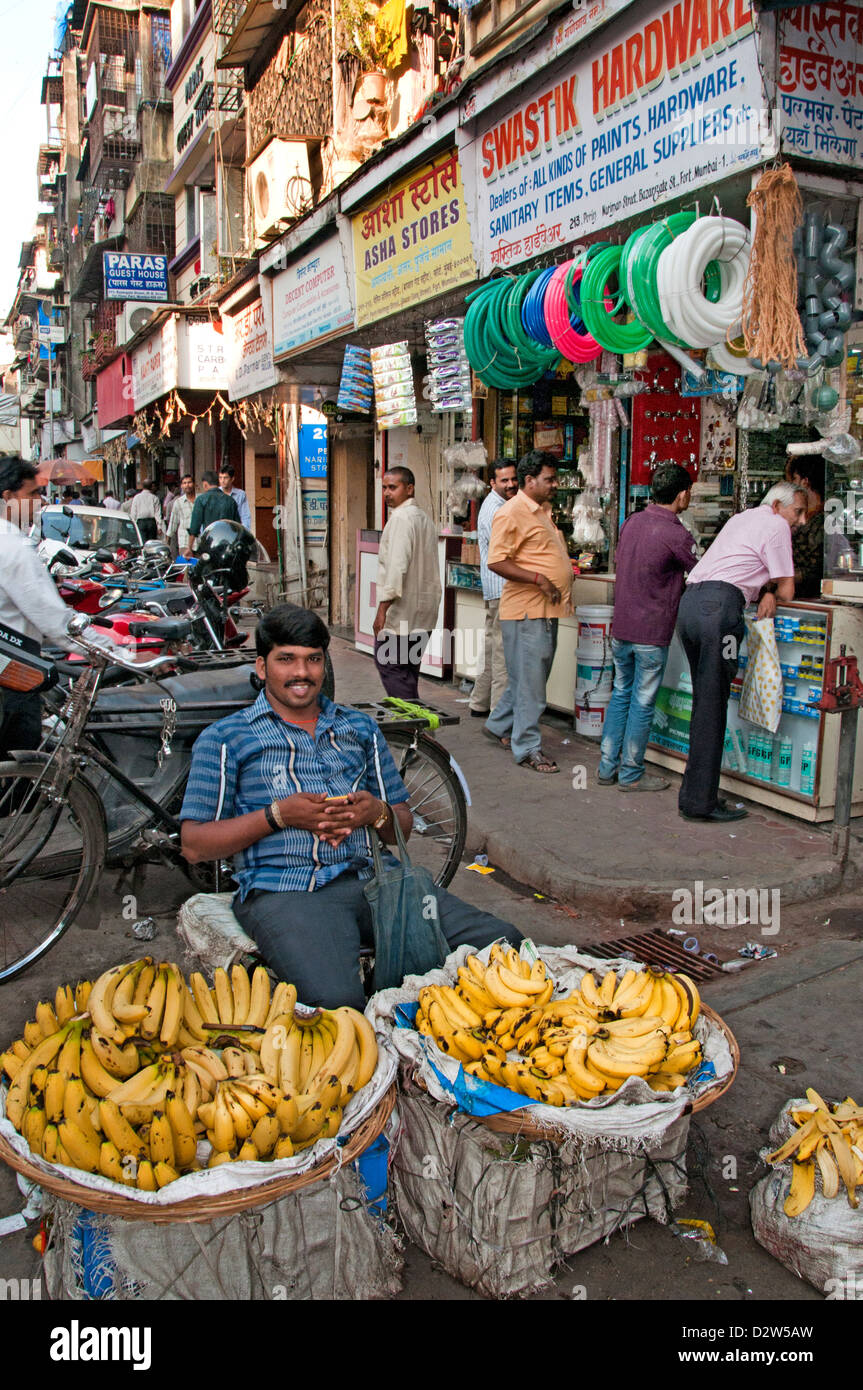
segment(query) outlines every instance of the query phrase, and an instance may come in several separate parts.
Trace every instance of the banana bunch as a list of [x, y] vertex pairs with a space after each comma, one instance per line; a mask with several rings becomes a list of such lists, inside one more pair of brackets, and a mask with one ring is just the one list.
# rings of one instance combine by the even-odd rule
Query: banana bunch
[[863, 1185], [863, 1111], [850, 1096], [831, 1108], [812, 1087], [806, 1091], [806, 1103], [792, 1107], [790, 1114], [798, 1129], [781, 1147], [766, 1156], [768, 1163], [779, 1164], [792, 1159], [792, 1173], [790, 1189], [784, 1205], [785, 1214], [790, 1217], [798, 1216], [810, 1205], [816, 1191], [816, 1174], [820, 1176], [822, 1193], [827, 1199], [838, 1196], [841, 1181], [844, 1186], [849, 1204], [855, 1210], [858, 1206], [856, 1187]]
[[459, 971], [455, 987], [428, 986], [420, 992], [416, 1027], [472, 1074], [552, 1106], [572, 1105], [620, 1088], [630, 1075], [642, 1075], [653, 1090], [672, 1090], [685, 1083], [687, 1073], [702, 1061], [701, 1045], [691, 1032], [701, 1007], [697, 987], [686, 977], [659, 972], [627, 970], [620, 980], [612, 969], [599, 982], [587, 971], [578, 990], [567, 998], [552, 1001], [553, 986], [541, 961], [530, 967], [515, 951], [493, 946], [487, 968], [473, 955]]
[[344, 1105], [372, 1077], [379, 1059], [374, 1032], [364, 1016], [349, 1008], [295, 1014], [296, 988], [283, 982], [272, 988], [263, 966], [251, 975], [241, 966], [216, 971], [212, 990], [198, 973], [187, 984], [177, 965], [148, 957], [106, 970], [96, 981], [58, 988], [53, 1003], [41, 1002], [19, 1038], [0, 1057], [8, 1082], [5, 1113], [38, 1157], [153, 1192], [200, 1166], [197, 1155], [198, 1141], [208, 1139], [212, 1148], [211, 1166], [229, 1160], [283, 1158], [339, 1131]]

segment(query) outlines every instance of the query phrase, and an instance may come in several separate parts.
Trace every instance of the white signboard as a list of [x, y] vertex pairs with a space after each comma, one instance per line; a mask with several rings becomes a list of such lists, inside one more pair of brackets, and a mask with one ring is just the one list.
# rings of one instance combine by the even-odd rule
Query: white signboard
[[136, 411], [178, 386], [178, 348], [177, 317], [172, 315], [132, 353], [133, 403]]
[[185, 321], [181, 328], [180, 338], [179, 385], [187, 389], [206, 390], [221, 390], [227, 388], [228, 380], [225, 337], [221, 322], [208, 321]]
[[[753, 14], [745, 0], [675, 0], [633, 18], [634, 10], [623, 14], [575, 54], [565, 67], [522, 96], [518, 104], [479, 124], [473, 147], [476, 195], [474, 239], [483, 277], [624, 219], [643, 214], [647, 222], [652, 208], [760, 161], [760, 115], [764, 107]], [[470, 146], [462, 151], [463, 163], [470, 159]]]
[[354, 315], [344, 262], [338, 239], [335, 235], [276, 276], [272, 280], [273, 340], [275, 358], [293, 351], [309, 343], [353, 327]]
[[788, 152], [834, 164], [859, 166], [863, 139], [863, 4], [848, 0], [828, 0], [822, 3], [782, 11], [780, 52], [779, 95], [782, 117], [782, 146]]
[[229, 400], [239, 399], [274, 386], [277, 376], [273, 360], [271, 312], [269, 306], [270, 295], [266, 294], [265, 298], [259, 298], [234, 315], [223, 315], [227, 355]]

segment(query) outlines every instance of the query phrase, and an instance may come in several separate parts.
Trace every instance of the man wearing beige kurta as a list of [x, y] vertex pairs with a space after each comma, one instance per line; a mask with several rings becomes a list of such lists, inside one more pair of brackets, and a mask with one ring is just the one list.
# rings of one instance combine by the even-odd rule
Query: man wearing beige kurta
[[441, 595], [438, 558], [438, 540], [432, 520], [414, 501], [414, 475], [409, 469], [398, 467], [384, 474], [382, 489], [390, 514], [380, 540], [376, 589], [378, 605], [373, 627], [375, 639], [375, 661], [388, 695], [416, 701], [418, 694], [418, 677], [422, 656], [436, 621]]

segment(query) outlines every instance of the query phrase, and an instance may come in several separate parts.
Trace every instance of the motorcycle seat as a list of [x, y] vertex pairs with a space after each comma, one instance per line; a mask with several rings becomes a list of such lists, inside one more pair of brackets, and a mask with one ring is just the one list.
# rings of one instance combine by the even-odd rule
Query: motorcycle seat
[[132, 636], [139, 637], [159, 638], [169, 642], [178, 642], [184, 640], [192, 630], [192, 625], [190, 621], [177, 618], [162, 618], [151, 621], [131, 621], [128, 625], [129, 632]]
[[181, 711], [191, 715], [209, 715], [209, 723], [250, 705], [257, 696], [250, 682], [255, 667], [246, 663], [232, 667], [197, 671], [182, 675], [162, 678], [159, 685], [138, 683], [100, 692], [93, 712], [94, 718], [140, 714], [156, 714], [161, 719], [161, 702], [169, 691]]

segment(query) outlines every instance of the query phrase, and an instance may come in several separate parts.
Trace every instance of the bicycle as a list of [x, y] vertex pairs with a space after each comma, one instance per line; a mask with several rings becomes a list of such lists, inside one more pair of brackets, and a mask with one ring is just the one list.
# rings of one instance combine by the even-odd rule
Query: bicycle
[[[182, 661], [172, 653], [141, 664], [123, 663], [135, 683], [101, 691], [102, 676], [118, 659], [84, 637], [85, 620], [74, 618], [70, 631], [91, 659], [69, 689], [57, 694], [46, 737], [38, 750], [22, 752], [0, 766], [0, 983], [15, 977], [44, 955], [69, 928], [93, 894], [105, 865], [133, 866], [158, 857], [181, 868], [199, 891], [218, 891], [222, 884], [222, 865], [189, 865], [180, 852], [180, 815], [192, 745], [204, 726], [249, 704], [253, 694], [249, 668], [239, 653], [209, 653], [203, 662]], [[441, 887], [452, 879], [464, 846], [467, 797], [443, 749], [425, 734], [423, 718], [395, 720], [383, 705], [365, 707], [377, 719], [415, 803], [415, 835], [411, 840], [411, 856], [428, 867]], [[180, 663], [190, 674], [149, 681], [156, 671]], [[184, 623], [176, 622], [176, 640], [180, 640]], [[153, 767], [154, 743], [159, 750]]]

